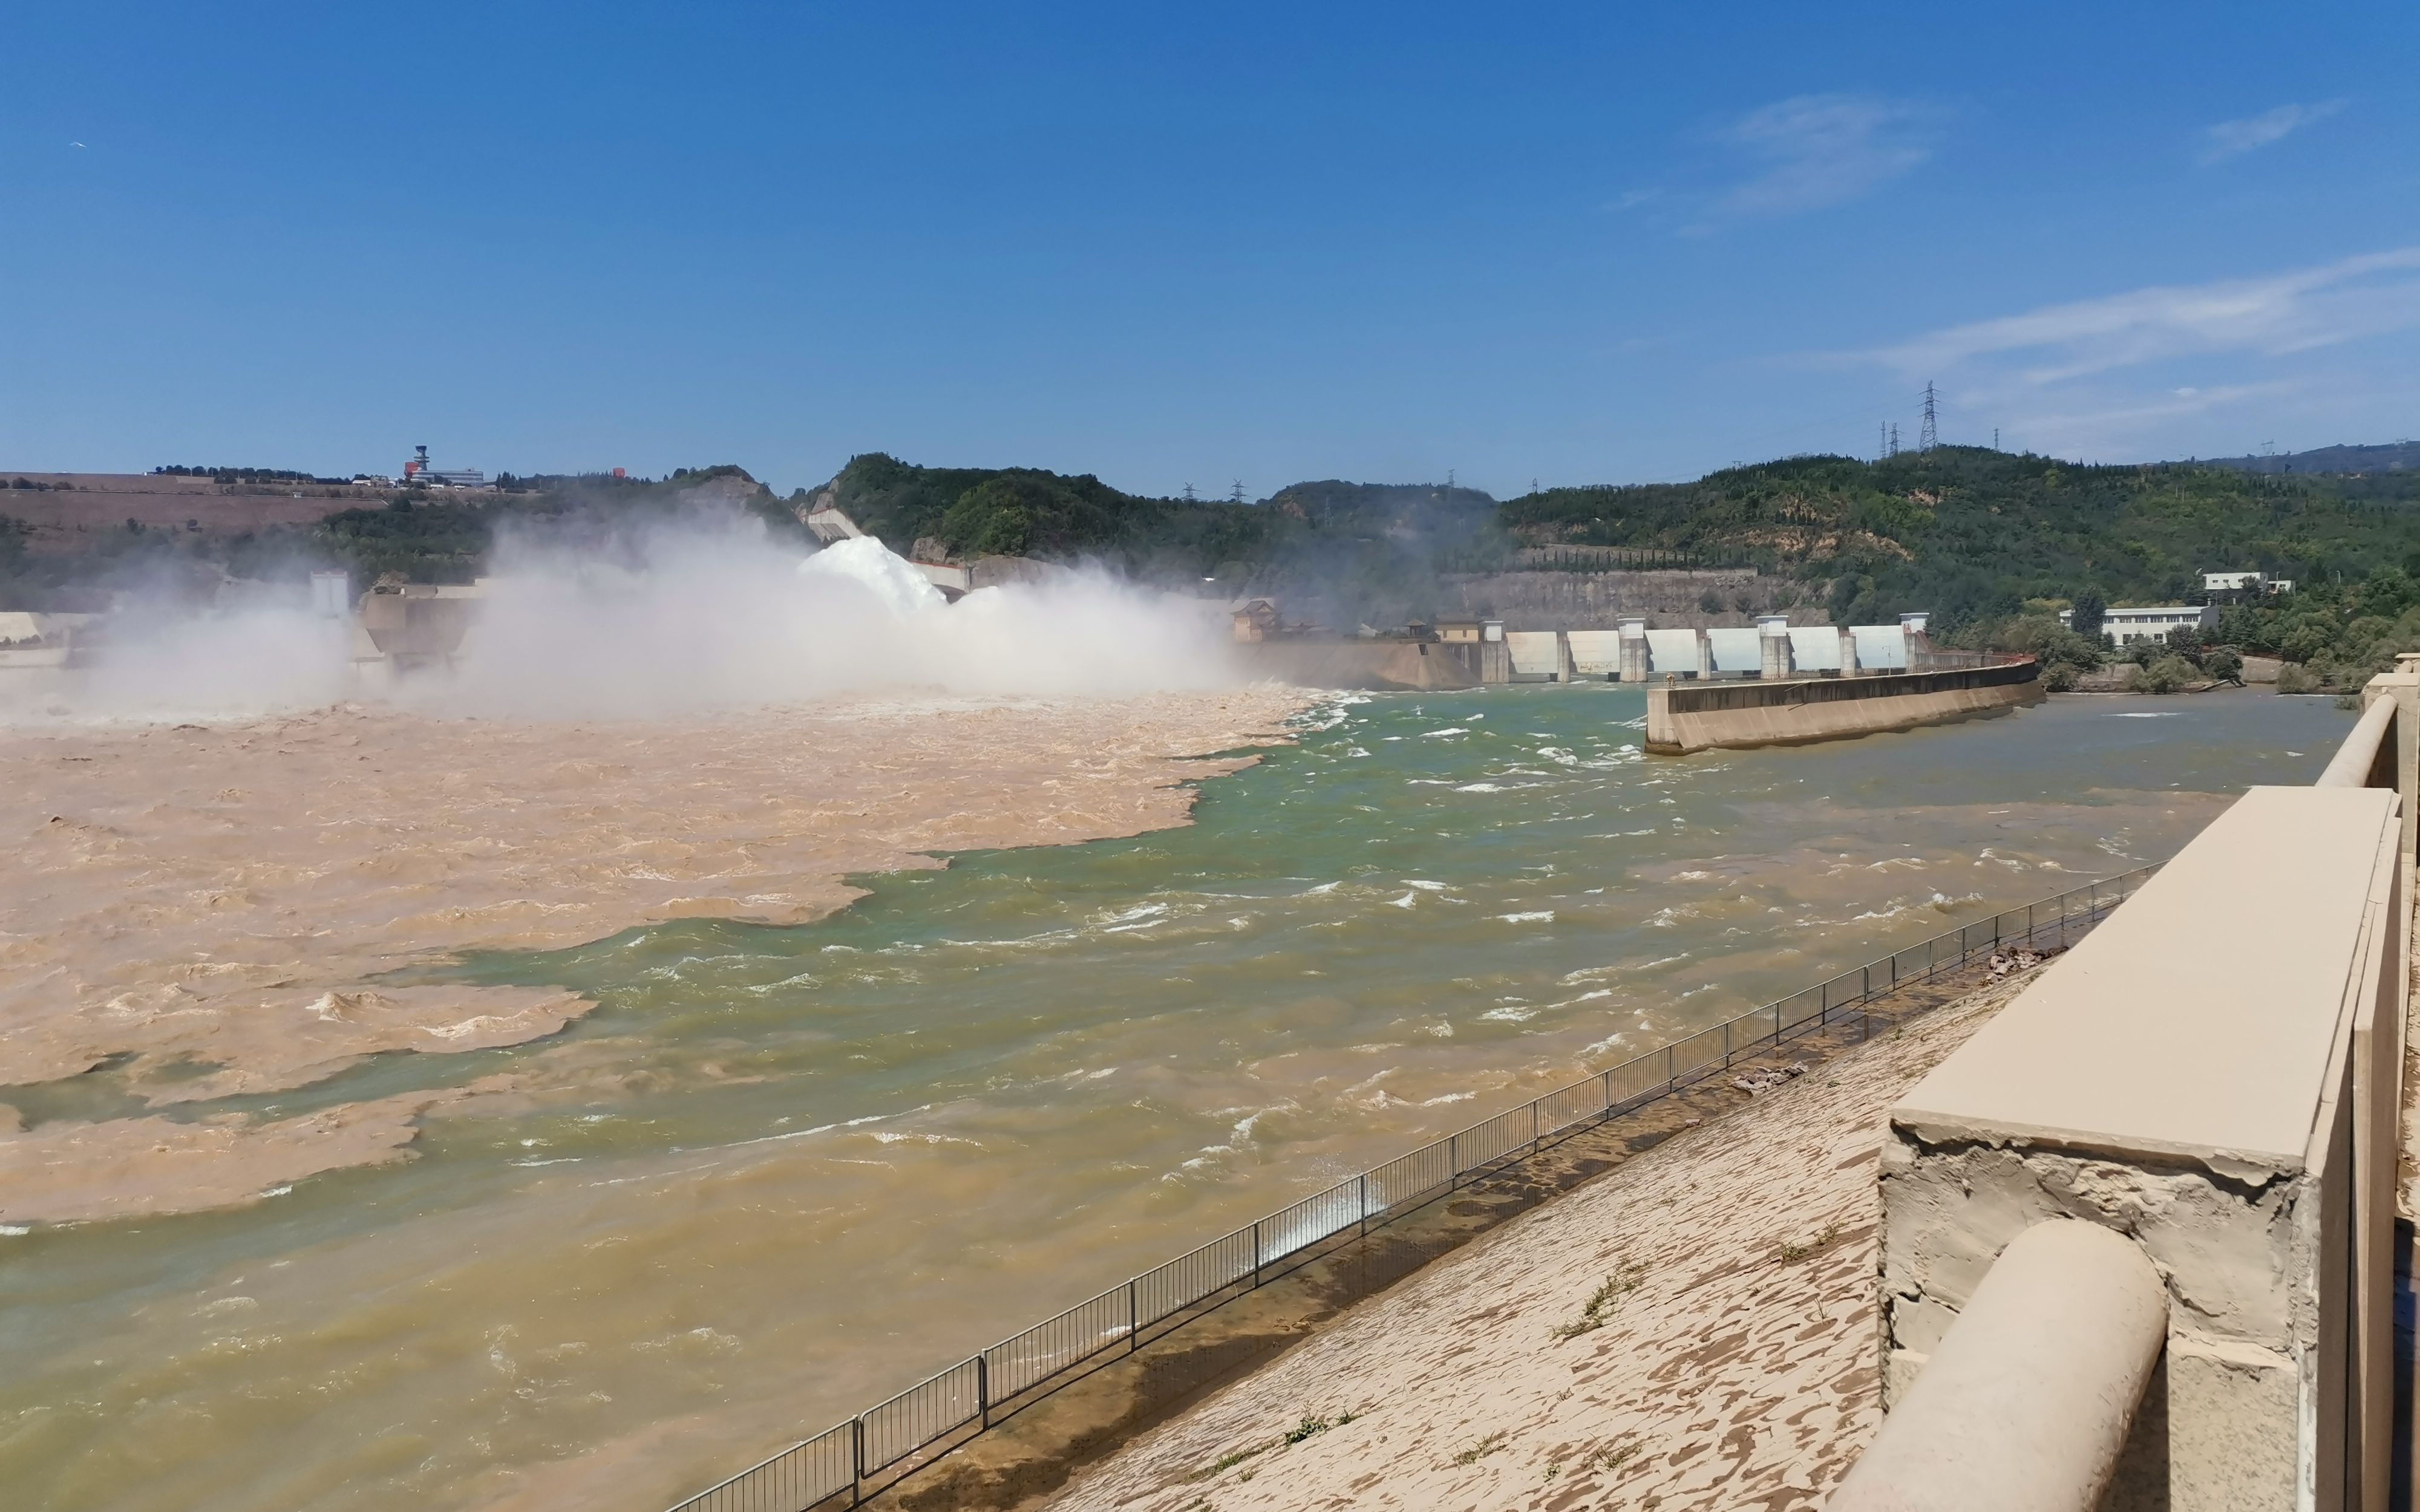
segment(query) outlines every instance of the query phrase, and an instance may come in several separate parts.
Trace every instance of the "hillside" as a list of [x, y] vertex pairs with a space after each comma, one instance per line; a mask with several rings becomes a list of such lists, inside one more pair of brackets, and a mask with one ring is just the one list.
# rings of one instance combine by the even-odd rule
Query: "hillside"
[[467, 582], [486, 569], [501, 533], [514, 531], [609, 548], [614, 533], [632, 522], [659, 520], [686, 509], [735, 504], [762, 517], [772, 530], [806, 538], [793, 510], [737, 466], [680, 471], [663, 481], [591, 476], [515, 478], [506, 491], [234, 484], [185, 475], [26, 475], [30, 486], [0, 491], [0, 609], [102, 609], [121, 591], [152, 599], [209, 601], [225, 579], [293, 579], [326, 566], [348, 570], [357, 588], [390, 571], [421, 582]]
[[[1947, 447], [1874, 462], [1812, 455], [1723, 471], [1688, 484], [1554, 488], [1501, 502], [1468, 488], [1320, 481], [1295, 484], [1253, 503], [1128, 495], [1086, 473], [919, 467], [878, 453], [857, 456], [820, 490], [781, 499], [735, 465], [682, 471], [660, 482], [593, 476], [517, 478], [506, 492], [404, 491], [356, 501], [350, 489], [265, 489], [245, 507], [296, 512], [161, 529], [112, 498], [27, 486], [0, 496], [0, 608], [85, 608], [113, 588], [209, 594], [225, 577], [291, 577], [318, 564], [343, 566], [361, 583], [391, 571], [420, 580], [462, 581], [485, 569], [501, 533], [518, 532], [610, 548], [623, 527], [695, 508], [735, 504], [803, 542], [799, 517], [827, 497], [896, 550], [1095, 561], [1132, 579], [1218, 596], [1275, 595], [1289, 615], [1338, 626], [1396, 625], [1440, 611], [1587, 600], [1594, 575], [1644, 567], [1756, 567], [1753, 585], [1685, 588], [1700, 618], [1781, 605], [1847, 625], [1928, 609], [1941, 637], [2039, 644], [2056, 628], [2049, 611], [2084, 595], [2115, 605], [2195, 599], [2203, 571], [2257, 568], [2300, 583], [2297, 595], [2229, 613], [2225, 638], [2249, 650], [2278, 650], [2341, 680], [2420, 635], [2420, 471], [2379, 464], [2393, 448], [2355, 448], [2367, 471], [2277, 474], [2217, 462], [2094, 468], [1975, 448]], [[199, 480], [177, 479], [176, 516], [232, 505]], [[71, 508], [108, 517], [76, 532], [58, 512]], [[12, 527], [11, 499], [33, 525]]]
[[2181, 601], [2198, 593], [2203, 571], [2254, 567], [2309, 585], [2362, 579], [2381, 565], [2420, 562], [2420, 473], [2362, 479], [2260, 475], [2204, 463], [2092, 468], [1977, 448], [1947, 447], [1873, 462], [1825, 456], [1795, 458], [1720, 471], [1690, 484], [1553, 489], [1506, 501], [1500, 508], [1508, 531], [1529, 546], [1571, 543], [1751, 556], [1764, 568], [1820, 585], [1835, 623], [1877, 623], [1903, 610], [1929, 609], [1945, 630], [2020, 612], [2027, 600], [2066, 599], [2090, 590], [2113, 604]]
[[957, 558], [1000, 553], [1095, 562], [1140, 580], [1233, 594], [1263, 594], [1283, 597], [1289, 611], [1349, 626], [1359, 617], [1396, 623], [1450, 600], [1436, 579], [1439, 562], [1478, 548], [1500, 555], [1506, 547], [1489, 495], [1466, 488], [1356, 484], [1331, 480], [1295, 484], [1255, 504], [1128, 495], [1088, 474], [1072, 476], [1028, 469], [944, 469], [917, 467], [878, 453], [855, 457], [815, 498], [827, 498], [896, 552], [939, 549]]
[[2209, 459], [2211, 464], [2253, 472], [2285, 474], [2357, 474], [2420, 470], [2420, 443], [2405, 440], [2380, 444], [2341, 444], [2288, 455], [2251, 455], [2236, 457]]

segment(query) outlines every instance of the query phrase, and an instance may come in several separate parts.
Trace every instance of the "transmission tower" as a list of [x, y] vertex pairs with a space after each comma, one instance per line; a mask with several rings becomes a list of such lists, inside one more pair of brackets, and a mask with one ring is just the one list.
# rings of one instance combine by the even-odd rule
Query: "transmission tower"
[[1239, 504], [1245, 501], [1245, 493], [1244, 486], [1239, 480], [1235, 480], [1233, 485], [1229, 498], [1231, 502]]
[[1924, 395], [1922, 418], [1918, 451], [1929, 452], [1937, 445], [1936, 397], [1933, 384], [1929, 380]]
[[1900, 453], [1899, 435], [1899, 428], [1896, 423], [1891, 423], [1887, 428], [1887, 436], [1885, 456], [1895, 456]]
[[1190, 484], [1184, 485], [1183, 496], [1187, 502], [1198, 502], [1195, 487]]

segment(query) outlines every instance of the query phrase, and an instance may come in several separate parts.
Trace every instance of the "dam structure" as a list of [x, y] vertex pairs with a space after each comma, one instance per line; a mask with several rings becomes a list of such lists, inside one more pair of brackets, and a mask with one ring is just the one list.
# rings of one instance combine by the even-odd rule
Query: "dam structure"
[[1895, 625], [1792, 625], [1783, 614], [1762, 615], [1750, 626], [1651, 626], [1646, 616], [1622, 617], [1615, 629], [1512, 629], [1497, 619], [1443, 620], [1391, 634], [1349, 639], [1284, 633], [1268, 601], [1256, 600], [1234, 612], [1235, 637], [1254, 669], [1279, 680], [1323, 687], [1426, 691], [1511, 684], [1601, 682], [1647, 685], [1647, 751], [1658, 755], [1812, 742], [1916, 728], [2036, 703], [2045, 695], [2031, 657], [1934, 648], [1922, 612], [1904, 614]]

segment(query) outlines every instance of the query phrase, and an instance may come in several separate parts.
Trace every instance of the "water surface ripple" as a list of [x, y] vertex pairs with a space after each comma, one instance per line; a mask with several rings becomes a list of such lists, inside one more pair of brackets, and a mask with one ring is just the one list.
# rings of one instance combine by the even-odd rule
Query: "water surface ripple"
[[[323, 1176], [246, 1211], [0, 1237], [0, 1478], [12, 1506], [145, 1512], [583, 1504], [647, 1512], [994, 1339], [1333, 1179], [1508, 1103], [1967, 918], [2169, 855], [2246, 784], [2310, 781], [2350, 719], [2322, 702], [2244, 692], [2170, 700], [2069, 699], [1997, 719], [1829, 746], [1661, 761], [1641, 754], [1642, 695], [1627, 688], [1542, 687], [1335, 701], [1258, 767], [1208, 785], [1190, 826], [1112, 842], [958, 856], [947, 871], [870, 878], [873, 895], [821, 923], [780, 930], [700, 920], [637, 930], [573, 950], [466, 963], [482, 980], [578, 986], [602, 1007], [551, 1041], [458, 1057], [387, 1057], [304, 1093], [203, 1105], [280, 1111], [508, 1072], [516, 1090], [468, 1101], [432, 1120], [411, 1163]], [[104, 1073], [26, 1111], [33, 1119], [108, 1110]]]

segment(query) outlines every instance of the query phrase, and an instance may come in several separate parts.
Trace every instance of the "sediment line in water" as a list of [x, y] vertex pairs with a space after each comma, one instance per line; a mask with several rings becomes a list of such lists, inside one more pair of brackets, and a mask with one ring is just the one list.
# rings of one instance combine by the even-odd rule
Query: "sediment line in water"
[[[1164, 1450], [1127, 1469], [1120, 1451], [1225, 1386], [1249, 1378], [1327, 1330], [1357, 1304], [1373, 1301], [1477, 1240], [1685, 1134], [1691, 1148], [1728, 1135], [1782, 1072], [1792, 1079], [1822, 1072], [1946, 1008], [1962, 1034], [2029, 985], [2039, 967], [1995, 977], [1986, 959], [1916, 981], [1800, 1036], [1733, 1059], [1730, 1066], [1605, 1121], [1584, 1124], [1366, 1234], [1324, 1242], [1283, 1262], [1283, 1273], [1230, 1298], [1038, 1399], [1006, 1403], [1000, 1425], [978, 1436], [955, 1438], [884, 1474], [865, 1504], [936, 1512], [956, 1508], [1001, 1512], [1033, 1504], [1077, 1480], [1077, 1500], [1120, 1505], [1149, 1483], [1188, 1504], [1218, 1474], [1254, 1457], [1205, 1455], [1172, 1476]], [[1284, 1398], [1274, 1414], [1309, 1419], [1321, 1409], [1366, 1413], [1388, 1389], [1338, 1380], [1336, 1401]], [[1125, 1473], [1105, 1480], [1078, 1475], [1094, 1465]]]
[[[132, 1098], [159, 1108], [302, 1087], [384, 1052], [456, 1053], [520, 1043], [552, 1034], [595, 1006], [578, 993], [526, 986], [380, 980], [472, 950], [535, 950], [599, 939], [649, 921], [705, 917], [783, 925], [813, 921], [862, 896], [847, 875], [942, 867], [941, 853], [1107, 840], [1187, 823], [1201, 781], [1237, 771], [1258, 758], [1197, 754], [1280, 742], [1308, 694], [1263, 688], [1111, 698], [866, 700], [661, 722], [546, 723], [440, 718], [353, 707], [233, 725], [0, 732], [0, 832], [15, 837], [14, 904], [0, 947], [0, 1086], [44, 1084], [106, 1067]], [[411, 1136], [392, 1107], [324, 1109], [300, 1119], [225, 1113], [196, 1134], [133, 1118], [0, 1130], [0, 1221], [54, 1222], [178, 1211], [236, 1201], [319, 1169], [401, 1157]]]

